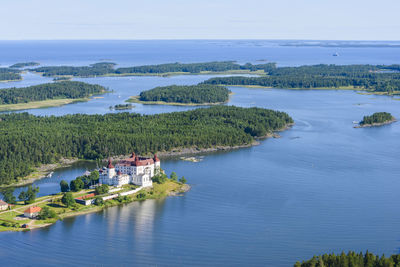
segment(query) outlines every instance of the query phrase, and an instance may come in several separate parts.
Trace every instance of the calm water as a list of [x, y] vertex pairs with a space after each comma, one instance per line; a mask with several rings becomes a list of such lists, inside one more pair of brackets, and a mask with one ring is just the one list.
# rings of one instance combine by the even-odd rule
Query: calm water
[[[234, 94], [229, 104], [247, 107], [256, 106], [281, 110], [290, 114], [297, 123], [292, 129], [281, 134], [282, 138], [265, 140], [258, 146], [228, 152], [207, 154], [202, 162], [194, 163], [171, 159], [162, 161], [162, 166], [169, 174], [172, 170], [186, 177], [193, 188], [182, 197], [171, 197], [163, 200], [134, 203], [92, 214], [67, 219], [47, 228], [23, 233], [0, 233], [0, 258], [5, 266], [50, 265], [60, 264], [67, 265], [222, 265], [291, 266], [296, 260], [309, 258], [316, 254], [351, 250], [390, 254], [400, 252], [399, 203], [400, 177], [399, 152], [400, 123], [377, 128], [354, 129], [352, 121], [361, 119], [363, 115], [385, 110], [400, 118], [400, 102], [390, 97], [361, 95], [351, 91], [300, 91], [277, 89], [251, 89], [232, 87]], [[8, 47], [0, 42], [0, 54], [5, 54], [4, 64], [16, 61], [36, 60], [69, 64], [75, 60], [77, 64], [106, 57], [127, 64], [155, 62], [223, 60], [227, 58], [248, 61], [264, 58], [290, 65], [337, 61], [344, 63], [388, 63], [399, 62], [398, 49], [379, 48], [342, 48], [341, 57], [333, 59], [330, 48], [285, 48], [237, 42], [196, 43], [188, 42], [149, 42], [95, 43], [93, 50], [88, 51], [89, 42], [60, 44], [59, 56], [54, 43], [26, 43]], [[123, 102], [129, 96], [158, 85], [177, 84], [194, 84], [209, 77], [203, 76], [178, 76], [169, 78], [151, 77], [96, 78], [80, 80], [109, 86], [114, 92], [89, 102], [55, 108], [31, 110], [32, 114], [101, 113], [109, 112], [108, 106]], [[94, 167], [93, 163], [80, 163], [71, 167], [56, 171], [53, 177], [36, 182], [43, 194], [58, 192], [60, 179], [70, 180]], [[143, 106], [138, 103], [133, 111], [147, 114], [183, 110], [188, 108], [169, 106]], [[37, 76], [28, 76], [21, 84], [36, 84]]]

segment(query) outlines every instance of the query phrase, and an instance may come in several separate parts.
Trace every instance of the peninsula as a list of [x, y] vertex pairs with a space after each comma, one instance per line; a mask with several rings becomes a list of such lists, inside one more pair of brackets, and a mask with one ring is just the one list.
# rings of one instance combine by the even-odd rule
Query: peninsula
[[[185, 149], [197, 150], [246, 146], [252, 145], [257, 138], [270, 135], [275, 131], [285, 129], [293, 123], [292, 119], [287, 113], [260, 108], [245, 108], [230, 106], [215, 106], [207, 108], [201, 108], [188, 111], [149, 115], [143, 115], [125, 112], [101, 115], [90, 115], [80, 114], [44, 117], [31, 115], [27, 113], [0, 114], [0, 185], [11, 185], [22, 180], [39, 166], [43, 164], [56, 163], [62, 158], [75, 158], [92, 160], [105, 158], [111, 155], [125, 155], [130, 151], [134, 150], [142, 154], [160, 152], [179, 151]], [[8, 171], [9, 166], [13, 166], [13, 172]]]
[[231, 91], [225, 87], [213, 85], [203, 84], [193, 85], [189, 86], [181, 85], [174, 85], [161, 87], [157, 87], [153, 89], [141, 92], [138, 97], [131, 97], [127, 102], [133, 102], [147, 104], [156, 104], [179, 105], [212, 105], [225, 103], [228, 101]]
[[99, 85], [95, 85], [76, 81], [62, 81], [64, 82], [49, 83], [26, 87], [18, 88], [9, 88], [0, 90], [0, 111], [7, 110], [17, 110], [48, 107], [53, 106], [58, 106], [79, 101], [87, 101], [91, 95], [105, 93], [107, 89]]
[[80, 176], [68, 183], [64, 179], [60, 183], [60, 193], [41, 197], [36, 200], [36, 195], [39, 191], [38, 187], [29, 186], [26, 192], [22, 191], [18, 197], [20, 201], [16, 201], [12, 188], [4, 189], [3, 193], [5, 201], [0, 201], [0, 231], [21, 231], [38, 228], [45, 227], [63, 218], [98, 211], [113, 206], [134, 201], [142, 201], [146, 199], [159, 199], [167, 196], [178, 195], [189, 190], [190, 186], [186, 184], [186, 179], [182, 176], [179, 180], [175, 172], [171, 172], [170, 179], [161, 168], [161, 162], [155, 154], [153, 158], [139, 157], [133, 152], [130, 157], [120, 161], [114, 166], [110, 159], [107, 166]]
[[396, 122], [396, 120], [390, 113], [384, 112], [378, 112], [368, 116], [364, 116], [363, 120], [360, 122], [358, 126], [355, 126], [355, 128], [371, 127], [375, 127], [393, 123], [394, 122]]

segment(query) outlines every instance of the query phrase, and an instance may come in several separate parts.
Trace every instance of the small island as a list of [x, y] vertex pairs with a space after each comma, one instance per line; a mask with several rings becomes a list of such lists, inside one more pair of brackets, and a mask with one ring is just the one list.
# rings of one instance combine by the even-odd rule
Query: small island
[[153, 88], [153, 89], [141, 92], [139, 96], [133, 97], [126, 101], [146, 104], [183, 105], [214, 105], [226, 103], [229, 99], [231, 91], [225, 87], [221, 86], [205, 84], [199, 84], [197, 85], [175, 85]]
[[178, 178], [176, 173], [172, 172], [169, 178], [161, 168], [160, 161], [157, 156], [151, 157], [141, 157], [132, 152], [130, 157], [117, 162], [114, 166], [110, 158], [106, 167], [83, 174], [69, 183], [63, 179], [60, 183], [60, 193], [35, 198], [40, 189], [34, 186], [29, 186], [27, 190], [20, 193], [18, 197], [19, 201], [14, 197], [14, 188], [7, 188], [3, 190], [4, 201], [0, 200], [0, 231], [24, 231], [48, 226], [64, 218], [99, 211], [108, 207], [114, 206], [135, 201], [142, 201], [148, 199], [158, 199], [170, 196], [176, 196], [188, 191], [190, 187], [184, 177]]
[[90, 96], [97, 94], [101, 94], [107, 91], [105, 87], [99, 85], [95, 85], [82, 82], [72, 81], [60, 81], [62, 82], [49, 83], [26, 87], [16, 88], [9, 88], [0, 90], [0, 111], [11, 110], [18, 110], [38, 108], [58, 106], [75, 102], [88, 101]]
[[394, 122], [396, 122], [396, 120], [390, 113], [384, 112], [377, 112], [372, 115], [368, 116], [364, 116], [363, 120], [359, 123], [360, 124], [354, 127], [356, 128], [371, 127], [375, 127], [393, 123]]
[[10, 66], [10, 68], [21, 68], [28, 67], [37, 66], [41, 64], [37, 62], [24, 62], [22, 63], [17, 63]]
[[113, 110], [128, 110], [134, 108], [134, 105], [130, 104], [118, 104], [114, 106], [110, 106], [109, 109], [111, 110], [115, 109]]

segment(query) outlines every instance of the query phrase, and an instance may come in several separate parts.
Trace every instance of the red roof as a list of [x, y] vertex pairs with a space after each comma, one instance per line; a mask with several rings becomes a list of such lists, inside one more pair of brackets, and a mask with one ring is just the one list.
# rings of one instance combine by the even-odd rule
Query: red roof
[[134, 152], [132, 152], [131, 156], [117, 163], [118, 165], [123, 166], [144, 166], [154, 164], [155, 160], [158, 161], [160, 160], [155, 156], [155, 158], [148, 158], [136, 156]]
[[8, 203], [4, 202], [6, 201], [0, 200], [0, 206], [8, 205]]
[[156, 154], [154, 154], [154, 159], [153, 157], [154, 162], [159, 162], [160, 161]]
[[23, 212], [25, 213], [33, 213], [40, 212], [41, 210], [41, 208], [36, 206], [32, 206], [34, 207], [29, 207], [28, 209]]
[[79, 197], [75, 198], [78, 199], [83, 199], [81, 200], [85, 199], [90, 198], [95, 196], [95, 193], [93, 193]]

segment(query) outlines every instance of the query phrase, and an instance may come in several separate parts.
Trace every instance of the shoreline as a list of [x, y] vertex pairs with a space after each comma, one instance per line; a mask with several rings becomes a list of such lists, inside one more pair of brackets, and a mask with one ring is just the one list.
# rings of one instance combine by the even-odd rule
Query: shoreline
[[0, 189], [2, 188], [15, 187], [19, 187], [26, 186], [32, 184], [37, 180], [42, 180], [40, 179], [46, 178], [49, 173], [58, 169], [68, 167], [75, 163], [79, 161], [86, 161], [76, 158], [62, 158], [61, 160], [56, 163], [44, 164], [43, 164], [38, 167], [35, 168], [37, 169], [27, 176], [19, 179], [22, 179], [16, 183], [15, 183], [8, 185], [0, 185]]
[[139, 100], [140, 96], [131, 96], [129, 99], [125, 100], [125, 102], [130, 103], [137, 103], [145, 105], [162, 105], [181, 106], [207, 106], [220, 105], [228, 103], [231, 99], [231, 96], [235, 94], [234, 93], [230, 92], [227, 100], [223, 102], [207, 103], [183, 103], [175, 102], [155, 101], [145, 101]]
[[394, 118], [392, 120], [384, 122], [378, 123], [366, 124], [360, 125], [360, 124], [353, 127], [356, 128], [360, 128], [377, 127], [391, 124], [398, 121]]
[[[113, 207], [131, 203], [138, 201], [144, 201], [152, 199], [162, 199], [171, 196], [182, 196], [191, 189], [191, 185], [176, 182], [169, 179], [165, 183], [161, 184], [154, 183], [152, 187], [144, 188], [138, 192], [129, 195], [131, 198], [127, 201], [120, 202], [115, 200], [108, 200], [101, 206], [94, 205], [86, 206], [76, 203], [81, 210], [77, 210], [62, 206], [57, 208], [63, 211], [64, 213], [59, 213], [57, 218], [42, 220], [25, 218], [20, 220], [20, 224], [28, 224], [30, 228], [14, 227], [6, 227], [0, 226], [0, 232], [15, 232], [28, 231], [47, 227], [54, 224], [58, 221], [62, 221], [63, 219], [98, 212]], [[27, 205], [23, 205], [14, 209], [1, 212], [0, 213], [0, 221], [10, 222], [11, 221], [19, 221], [14, 218], [20, 215], [11, 215], [14, 219], [5, 219], [1, 217], [5, 214], [10, 213], [23, 213], [18, 209], [24, 209], [29, 206], [34, 206], [41, 203], [41, 206], [49, 206], [48, 204], [54, 205], [55, 202], [59, 201], [62, 197], [62, 193], [60, 193], [55, 196], [43, 196], [44, 200], [38, 199], [38, 202]], [[152, 192], [157, 194], [148, 194], [144, 199], [134, 198], [138, 193], [143, 191], [147, 193]], [[74, 193], [81, 195], [82, 191]], [[37, 223], [43, 220], [43, 223], [39, 224]], [[168, 188], [163, 188], [164, 184]], [[69, 211], [64, 211], [69, 208]], [[160, 187], [159, 191], [156, 190]]]
[[16, 111], [21, 110], [36, 109], [43, 108], [56, 107], [75, 103], [82, 102], [86, 102], [90, 101], [92, 96], [97, 95], [101, 95], [107, 93], [107, 91], [106, 91], [98, 93], [94, 94], [93, 94], [83, 98], [69, 99], [70, 98], [54, 99], [49, 99], [38, 101], [33, 101], [25, 103], [10, 104], [6, 104], [0, 105], [0, 112], [7, 111]]

